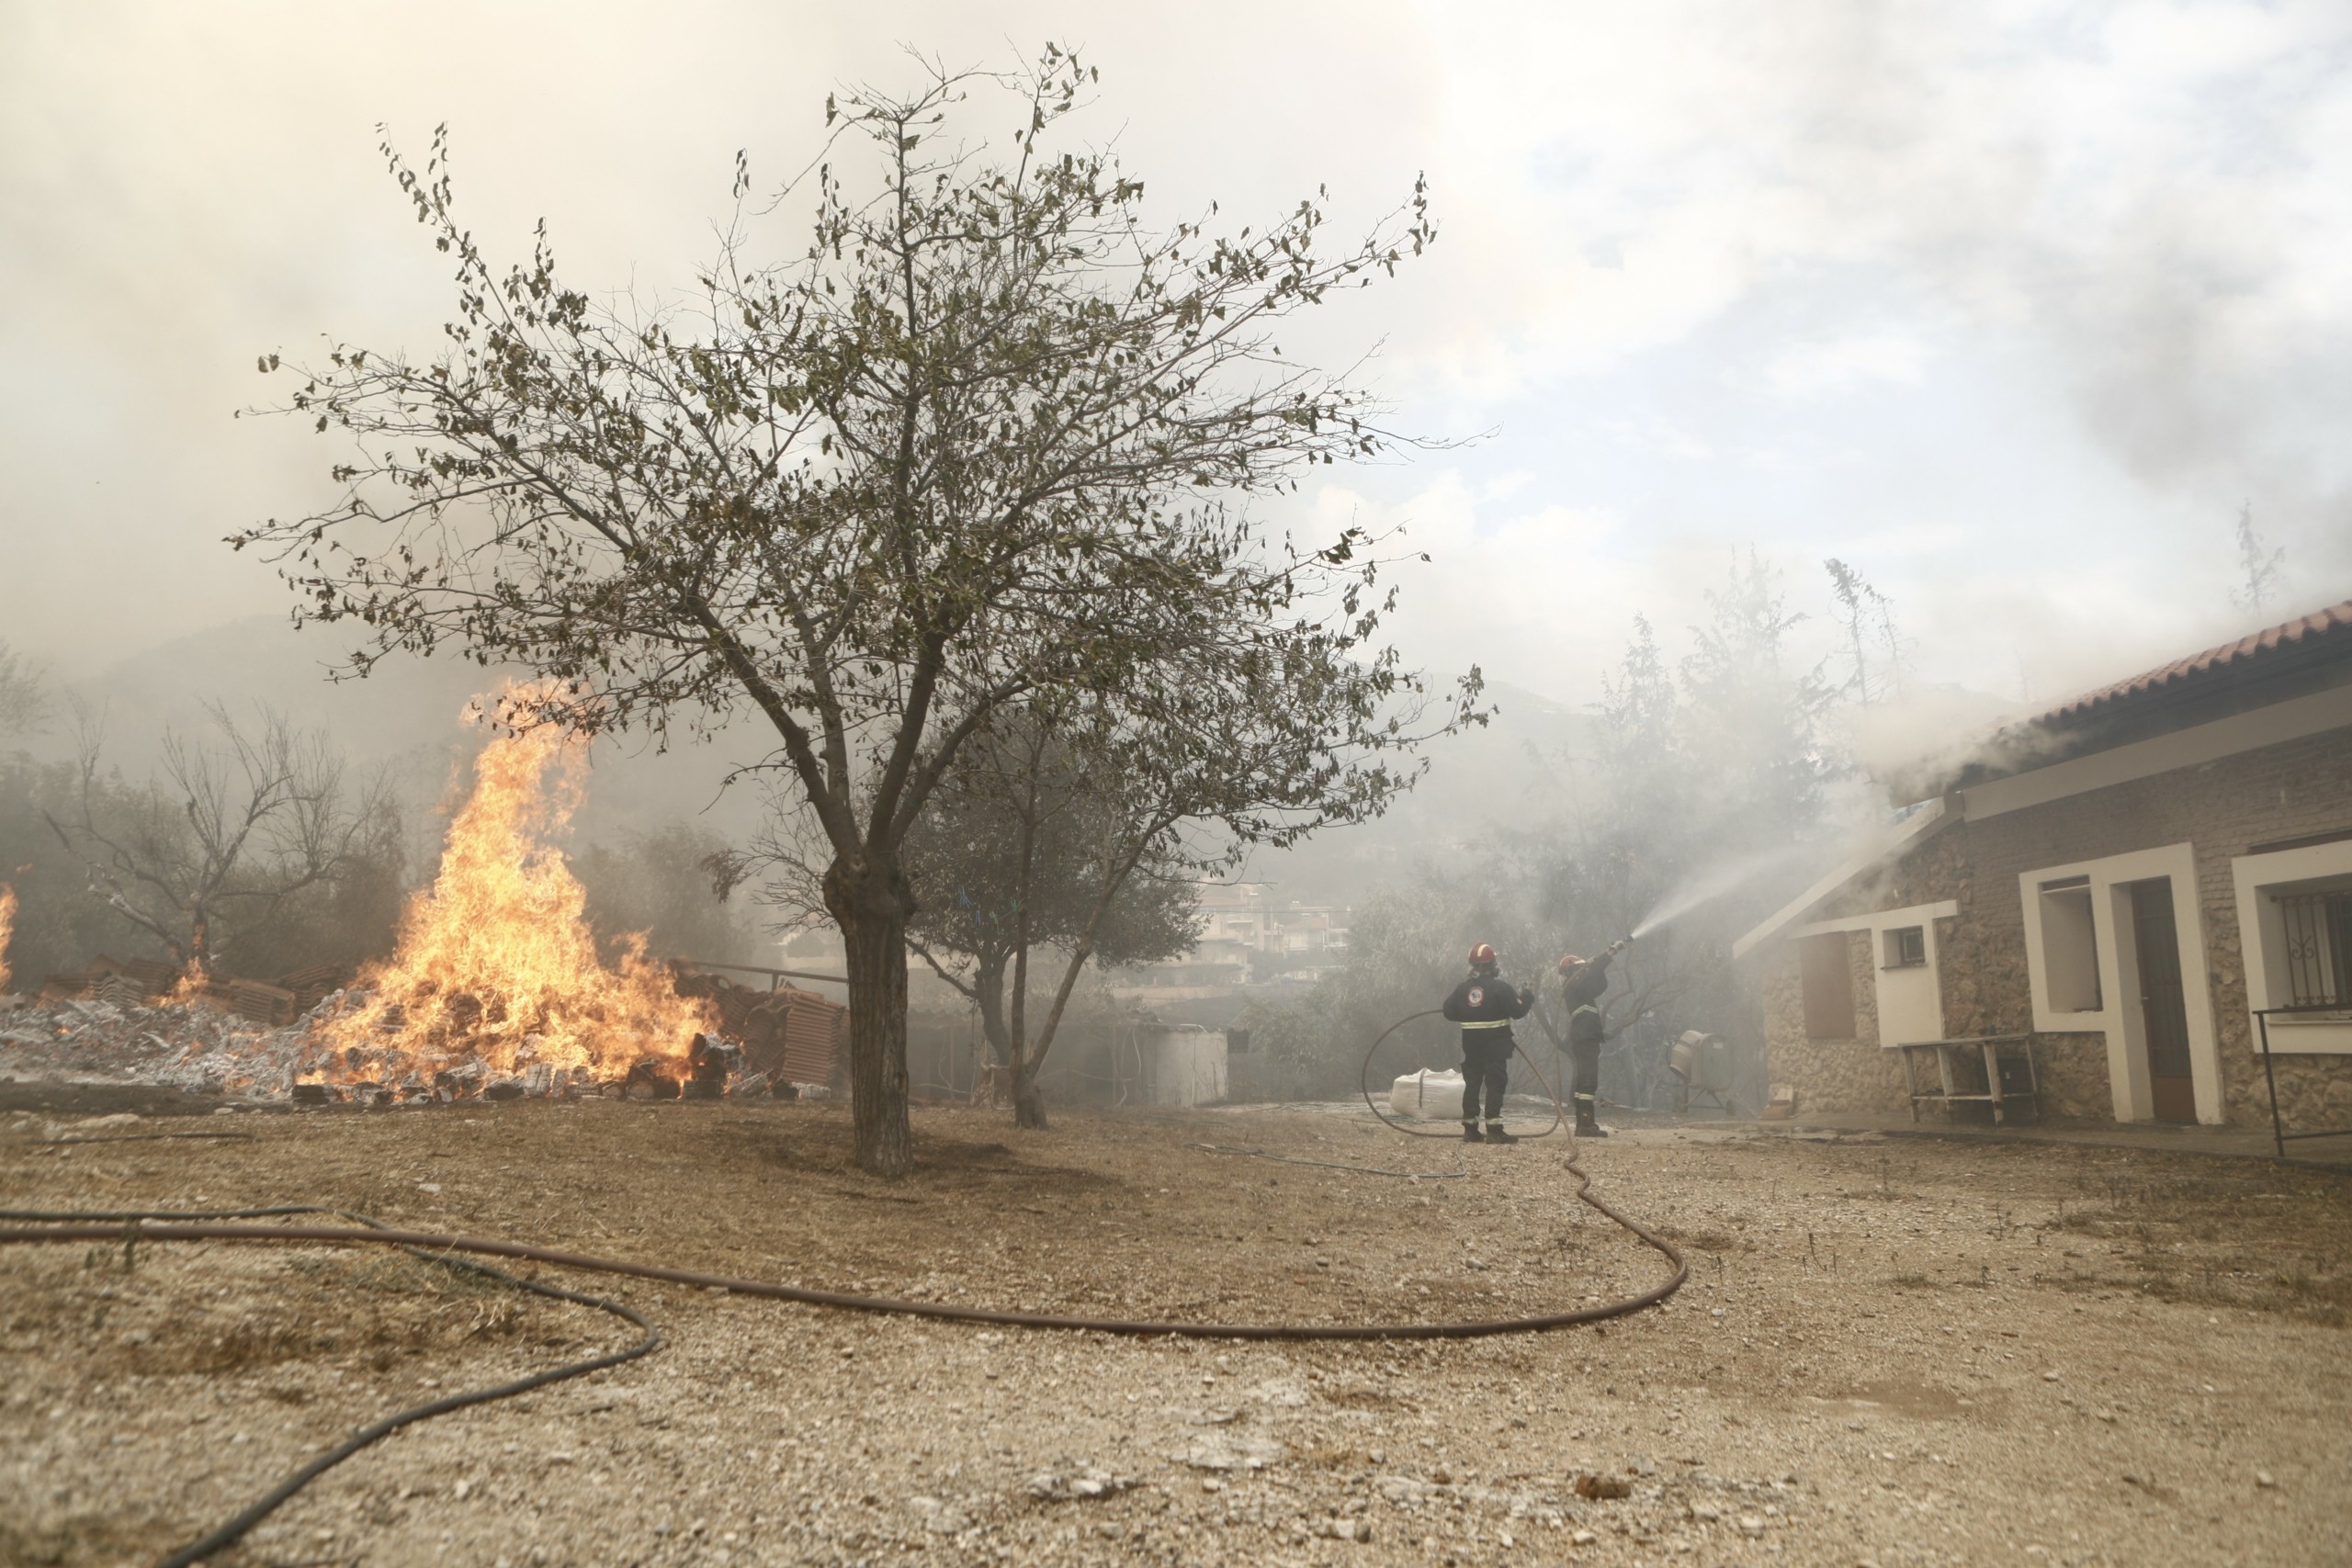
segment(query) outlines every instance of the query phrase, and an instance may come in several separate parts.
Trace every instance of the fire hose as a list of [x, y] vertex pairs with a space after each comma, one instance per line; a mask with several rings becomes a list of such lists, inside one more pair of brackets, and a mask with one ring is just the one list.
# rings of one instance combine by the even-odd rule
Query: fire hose
[[[1592, 1193], [1571, 1135], [1564, 1166], [1578, 1181], [1575, 1196], [1672, 1262], [1668, 1280], [1640, 1294], [1576, 1310], [1478, 1321], [1386, 1324], [1228, 1324], [1105, 1318], [979, 1307], [822, 1290], [588, 1255], [487, 1237], [401, 1229], [360, 1213], [313, 1205], [216, 1212], [147, 1211], [99, 1213], [0, 1210], [0, 1244], [88, 1242], [271, 1241], [384, 1246], [540, 1295], [611, 1313], [643, 1329], [645, 1337], [622, 1350], [412, 1407], [374, 1422], [315, 1458], [220, 1529], [163, 1560], [160, 1568], [187, 1568], [232, 1545], [319, 1475], [399, 1428], [452, 1411], [504, 1398], [644, 1357], [659, 1347], [660, 1334], [640, 1314], [620, 1303], [548, 1285], [454, 1255], [498, 1258], [833, 1309], [1023, 1328], [1092, 1332], [1123, 1337], [1302, 1342], [1475, 1339], [1598, 1324], [1645, 1310], [1671, 1297], [1687, 1280], [1688, 1261], [1674, 1244]], [[304, 1214], [333, 1214], [354, 1223], [343, 1225], [259, 1223]], [[1398, 1029], [1428, 1013], [1403, 1019], [1375, 1040], [1364, 1061]], [[1373, 1105], [1374, 1114], [1398, 1132], [1430, 1137], [1393, 1121]], [[1564, 1121], [1555, 1091], [1554, 1100], [1555, 1131]]]
[[[1381, 1045], [1407, 1025], [1426, 1018], [1440, 1016], [1442, 1010], [1427, 1010], [1403, 1017], [1374, 1039], [1360, 1065], [1359, 1089], [1368, 1110], [1389, 1128], [1410, 1137], [1455, 1139], [1456, 1134], [1448, 1132], [1428, 1131], [1411, 1128], [1383, 1112], [1374, 1100], [1367, 1079], [1371, 1065]], [[1531, 1141], [1561, 1130], [1567, 1122], [1558, 1093], [1535, 1059], [1514, 1043], [1514, 1052], [1527, 1064], [1545, 1090], [1555, 1113], [1553, 1122], [1540, 1132], [1520, 1135], [1522, 1141]], [[1575, 1170], [1574, 1135], [1571, 1130], [1568, 1167]], [[1549, 1021], [1537, 1015], [1547, 1033], [1553, 1033]]]
[[[0, 1211], [0, 1219], [33, 1223], [39, 1229], [0, 1230], [0, 1241], [101, 1239], [132, 1245], [141, 1240], [182, 1238], [144, 1228], [149, 1221], [180, 1220], [179, 1230], [227, 1233], [239, 1228], [225, 1223], [305, 1214], [334, 1214], [367, 1228], [343, 1234], [396, 1246], [420, 1259], [545, 1297], [597, 1309], [629, 1321], [643, 1331], [643, 1338], [627, 1348], [482, 1389], [463, 1392], [400, 1411], [361, 1427], [285, 1478], [268, 1493], [205, 1537], [161, 1559], [160, 1568], [187, 1568], [227, 1549], [327, 1470], [404, 1427], [464, 1408], [514, 1396], [644, 1357], [660, 1347], [660, 1333], [632, 1307], [525, 1278], [468, 1259], [425, 1252], [420, 1246], [394, 1239], [401, 1234], [366, 1214], [315, 1205], [293, 1205], [270, 1208], [221, 1211], [132, 1211], [114, 1213]], [[271, 1236], [292, 1235], [299, 1227], [255, 1226]]]

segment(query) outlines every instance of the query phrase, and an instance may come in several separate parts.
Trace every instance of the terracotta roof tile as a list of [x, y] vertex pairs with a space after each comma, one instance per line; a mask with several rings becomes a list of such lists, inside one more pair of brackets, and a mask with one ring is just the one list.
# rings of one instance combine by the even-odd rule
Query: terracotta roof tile
[[2313, 639], [2343, 637], [2352, 641], [2352, 600], [2347, 600], [2083, 694], [2038, 716], [2030, 724], [2047, 725], [2075, 722], [2131, 698], [2171, 686], [2214, 670], [2263, 659], [2281, 649], [2308, 643]]

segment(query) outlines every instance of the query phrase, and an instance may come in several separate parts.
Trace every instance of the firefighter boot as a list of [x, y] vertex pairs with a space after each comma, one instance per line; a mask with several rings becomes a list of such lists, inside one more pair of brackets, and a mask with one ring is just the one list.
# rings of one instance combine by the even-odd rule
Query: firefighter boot
[[1604, 1138], [1611, 1134], [1597, 1123], [1591, 1101], [1580, 1100], [1577, 1105], [1575, 1134], [1579, 1137]]
[[1486, 1141], [1476, 1121], [1463, 1122], [1462, 1142], [1472, 1143]]
[[1507, 1145], [1514, 1145], [1520, 1141], [1518, 1137], [1508, 1133], [1500, 1122], [1490, 1121], [1487, 1126], [1484, 1141], [1489, 1144]]

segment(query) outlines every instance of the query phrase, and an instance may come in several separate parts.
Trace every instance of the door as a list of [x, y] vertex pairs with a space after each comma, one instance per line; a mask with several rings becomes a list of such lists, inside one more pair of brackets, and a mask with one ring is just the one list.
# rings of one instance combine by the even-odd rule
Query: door
[[2194, 1122], [2196, 1112], [2186, 1005], [2171, 883], [2168, 877], [2131, 884], [2135, 942], [2154, 1116], [2162, 1122]]

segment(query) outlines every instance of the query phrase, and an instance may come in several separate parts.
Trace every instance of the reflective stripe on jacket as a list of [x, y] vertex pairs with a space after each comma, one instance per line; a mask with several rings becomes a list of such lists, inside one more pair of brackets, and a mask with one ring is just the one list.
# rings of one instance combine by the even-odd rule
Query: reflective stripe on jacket
[[1589, 961], [1563, 981], [1563, 1001], [1568, 1011], [1567, 1040], [1570, 1045], [1599, 1045], [1605, 1037], [1605, 1020], [1599, 1001], [1608, 986], [1607, 970], [1611, 956], [1606, 953]]
[[1504, 1040], [1510, 1040], [1511, 1020], [1526, 1016], [1533, 1004], [1533, 992], [1521, 990], [1497, 976], [1474, 975], [1462, 981], [1448, 997], [1442, 1008], [1445, 1018], [1461, 1025], [1465, 1038], [1491, 1039], [1490, 1032], [1500, 1030]]

